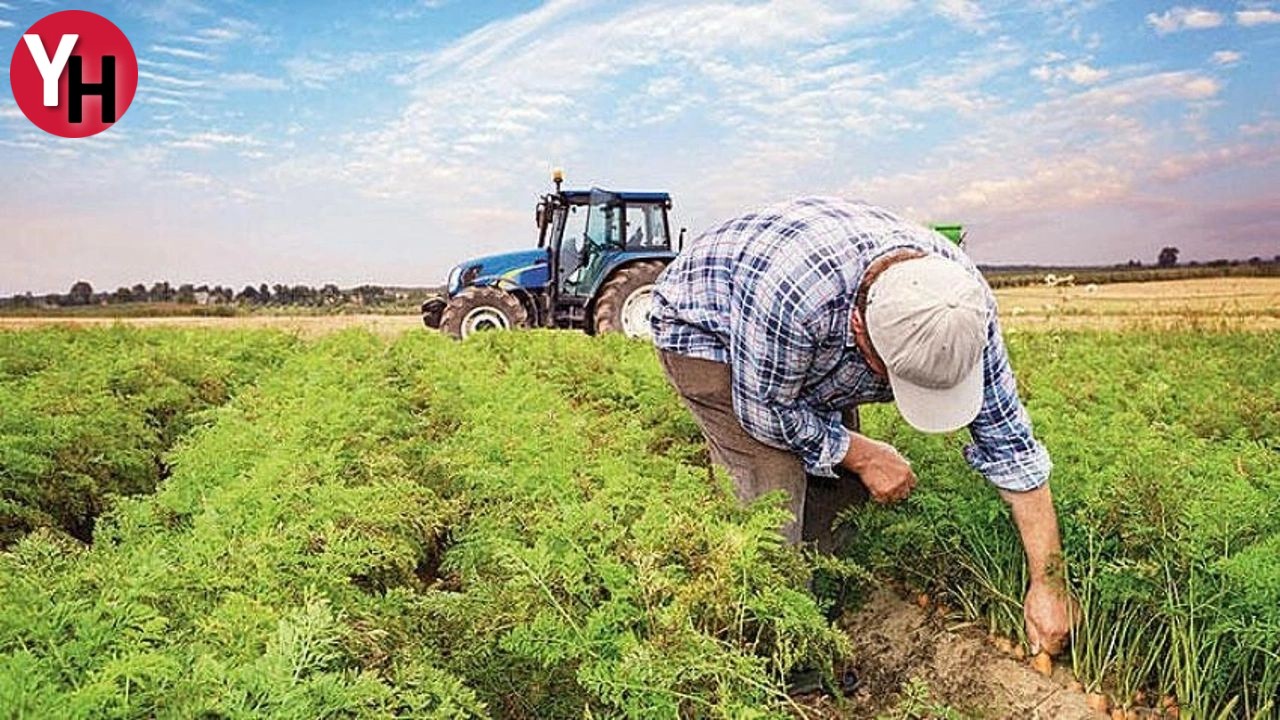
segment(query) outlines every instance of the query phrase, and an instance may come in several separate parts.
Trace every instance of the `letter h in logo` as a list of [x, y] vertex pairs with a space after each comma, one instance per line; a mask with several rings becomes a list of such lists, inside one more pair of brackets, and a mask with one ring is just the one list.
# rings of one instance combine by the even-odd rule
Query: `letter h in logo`
[[115, 57], [110, 55], [101, 57], [101, 81], [97, 83], [86, 83], [83, 79], [83, 58], [79, 56], [69, 57], [68, 100], [68, 123], [82, 123], [82, 104], [85, 97], [95, 95], [101, 97], [101, 119], [103, 123], [114, 123], [116, 119], [116, 90]]

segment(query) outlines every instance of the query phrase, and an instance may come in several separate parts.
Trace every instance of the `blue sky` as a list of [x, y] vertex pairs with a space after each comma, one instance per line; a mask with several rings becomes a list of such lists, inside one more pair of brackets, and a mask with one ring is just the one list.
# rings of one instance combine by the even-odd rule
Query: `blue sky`
[[970, 252], [981, 262], [1091, 263], [1154, 259], [1161, 246], [1177, 245], [1186, 260], [1276, 255], [1280, 246], [1280, 0], [1190, 3], [1087, 0], [643, 1], [376, 0], [365, 3], [254, 3], [237, 0], [120, 0], [75, 6], [29, 0], [0, 0], [0, 45], [8, 58], [26, 27], [52, 11], [74, 7], [100, 12], [121, 27], [134, 43], [143, 71], [136, 100], [114, 128], [92, 139], [66, 140], [45, 135], [24, 119], [7, 91], [0, 95], [0, 292], [63, 290], [82, 277], [101, 289], [143, 281], [435, 284], [463, 257], [532, 244], [534, 196], [548, 187], [551, 167], [564, 166], [569, 184], [672, 191], [678, 223], [695, 231], [742, 210], [800, 194], [833, 194], [866, 199], [926, 220], [958, 220], [970, 226]]

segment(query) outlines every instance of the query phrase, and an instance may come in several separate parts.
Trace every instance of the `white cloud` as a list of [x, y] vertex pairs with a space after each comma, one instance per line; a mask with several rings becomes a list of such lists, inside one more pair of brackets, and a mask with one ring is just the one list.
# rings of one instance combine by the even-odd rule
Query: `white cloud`
[[230, 90], [283, 90], [286, 86], [285, 81], [281, 78], [263, 76], [252, 72], [238, 72], [234, 73], [225, 73], [219, 77], [218, 86], [223, 89]]
[[1238, 127], [1242, 135], [1252, 137], [1274, 134], [1280, 134], [1280, 119], [1264, 117], [1259, 119], [1256, 123], [1248, 124], [1243, 124]]
[[195, 35], [190, 35], [179, 38], [182, 41], [200, 44], [224, 44], [235, 40], [240, 37], [239, 33], [228, 28], [207, 28], [199, 30]]
[[161, 96], [174, 98], [187, 99], [208, 98], [208, 94], [197, 91], [159, 86], [151, 86], [140, 91], [146, 96]]
[[191, 108], [190, 103], [163, 95], [148, 93], [139, 96], [138, 102], [148, 105], [157, 105], [171, 107], [178, 107], [186, 109]]
[[202, 3], [195, 0], [151, 0], [150, 2], [136, 3], [136, 11], [145, 17], [164, 26], [183, 27], [189, 26], [195, 18], [212, 15], [212, 11]]
[[266, 143], [250, 135], [228, 133], [216, 131], [206, 131], [192, 134], [183, 138], [166, 143], [167, 147], [178, 149], [187, 149], [208, 150], [217, 147], [229, 146], [254, 148], [255, 147], [264, 147]]
[[1223, 50], [1214, 52], [1211, 57], [1211, 62], [1216, 65], [1224, 67], [1229, 67], [1238, 64], [1243, 58], [1243, 54], [1237, 51], [1227, 50]]
[[151, 72], [147, 70], [139, 70], [139, 78], [166, 85], [178, 87], [196, 88], [205, 86], [206, 82], [199, 80], [194, 80], [175, 77]]
[[0, 119], [16, 119], [23, 118], [24, 116], [20, 109], [15, 105], [0, 105]]
[[1076, 62], [1071, 64], [1053, 65], [1047, 63], [1035, 67], [1029, 72], [1033, 77], [1045, 83], [1061, 80], [1066, 80], [1076, 85], [1087, 86], [1094, 85], [1107, 79], [1111, 74], [1110, 70], [1103, 68], [1096, 68], [1085, 62]]
[[389, 14], [392, 19], [397, 21], [417, 18], [428, 12], [436, 10], [450, 4], [453, 0], [417, 0], [401, 8], [396, 9]]
[[200, 188], [211, 187], [216, 183], [211, 176], [187, 171], [176, 171], [170, 175], [175, 184], [192, 187]]
[[196, 60], [213, 60], [212, 56], [206, 53], [179, 47], [163, 45], [151, 45], [150, 51], [180, 58]]
[[1194, 176], [1212, 173], [1235, 167], [1264, 165], [1280, 161], [1280, 145], [1261, 146], [1242, 144], [1223, 146], [1194, 152], [1181, 156], [1167, 159], [1160, 163], [1153, 174], [1155, 178], [1168, 182], [1179, 181]]
[[987, 28], [987, 15], [983, 9], [976, 0], [936, 0], [935, 9], [938, 14], [970, 30], [982, 31]]
[[312, 89], [323, 88], [340, 80], [385, 67], [390, 64], [409, 60], [410, 56], [405, 53], [380, 53], [360, 51], [344, 55], [335, 55], [326, 53], [290, 58], [283, 63], [286, 73], [292, 81]]
[[1280, 12], [1265, 8], [1256, 8], [1254, 9], [1239, 10], [1235, 13], [1235, 17], [1238, 24], [1247, 27], [1251, 27], [1259, 25], [1280, 23]]
[[1084, 63], [1076, 63], [1064, 72], [1064, 77], [1077, 85], [1093, 85], [1107, 78], [1110, 74], [1109, 70], [1094, 68]]
[[232, 17], [225, 17], [212, 27], [201, 28], [193, 33], [176, 38], [181, 42], [210, 46], [223, 45], [242, 40], [248, 40], [254, 42], [261, 42], [266, 39], [257, 25], [249, 21]]
[[142, 57], [138, 57], [138, 66], [172, 73], [191, 74], [200, 72], [197, 68], [177, 62], [158, 61]]
[[1187, 30], [1196, 30], [1213, 28], [1222, 25], [1224, 21], [1223, 15], [1215, 11], [1198, 8], [1189, 8], [1177, 6], [1161, 14], [1151, 13], [1146, 16], [1146, 21], [1161, 35]]
[[1081, 101], [1095, 105], [1098, 109], [1110, 107], [1126, 107], [1167, 100], [1199, 101], [1214, 98], [1221, 89], [1220, 83], [1212, 77], [1189, 71], [1179, 71], [1154, 74], [1132, 78], [1103, 87], [1087, 91], [1076, 97]]
[[11, 28], [15, 26], [13, 22], [6, 20], [0, 19], [0, 28]]

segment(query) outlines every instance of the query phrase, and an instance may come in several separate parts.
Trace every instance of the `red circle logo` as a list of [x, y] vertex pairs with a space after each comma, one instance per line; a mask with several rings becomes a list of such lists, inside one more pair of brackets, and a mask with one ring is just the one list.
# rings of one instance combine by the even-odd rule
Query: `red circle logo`
[[16, 103], [29, 120], [46, 132], [66, 138], [88, 137], [108, 129], [123, 116], [135, 95], [138, 81], [138, 65], [132, 46], [122, 31], [106, 18], [87, 11], [70, 10], [53, 13], [38, 21], [23, 35], [14, 51], [10, 67], [10, 83]]

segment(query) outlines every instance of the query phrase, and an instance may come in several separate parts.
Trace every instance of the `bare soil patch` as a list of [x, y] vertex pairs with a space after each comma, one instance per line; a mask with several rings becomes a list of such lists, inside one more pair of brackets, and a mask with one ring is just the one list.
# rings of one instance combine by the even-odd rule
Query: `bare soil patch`
[[925, 682], [935, 699], [969, 717], [1018, 720], [1093, 720], [1100, 717], [1087, 706], [1084, 693], [1066, 687], [1073, 680], [1064, 668], [1056, 668], [1052, 677], [1042, 676], [1031, 667], [1028, 660], [1018, 660], [995, 649], [983, 633], [970, 626], [946, 627], [945, 619], [901, 598], [892, 589], [878, 589], [857, 612], [846, 615], [840, 622], [855, 644], [853, 663], [859, 674], [860, 688], [844, 708], [823, 713], [828, 717], [851, 719], [876, 718], [897, 706], [903, 685], [913, 680]]

